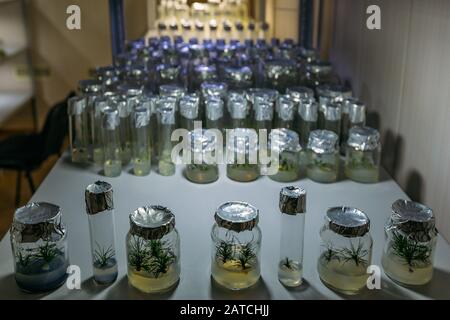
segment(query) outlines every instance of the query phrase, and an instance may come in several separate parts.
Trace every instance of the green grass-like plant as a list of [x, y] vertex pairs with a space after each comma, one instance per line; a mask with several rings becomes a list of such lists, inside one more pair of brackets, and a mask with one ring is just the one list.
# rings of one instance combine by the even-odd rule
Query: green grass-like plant
[[108, 248], [102, 247], [97, 243], [96, 244], [96, 248], [94, 251], [94, 265], [100, 268], [103, 268], [107, 266], [109, 260], [115, 257], [115, 252], [112, 246], [106, 247]]
[[363, 265], [367, 265], [368, 263], [367, 259], [364, 258], [370, 253], [367, 249], [364, 249], [364, 244], [360, 241], [359, 241], [357, 246], [353, 246], [355, 245], [350, 241], [350, 248], [343, 248], [339, 253], [339, 254], [344, 262], [348, 262], [352, 261], [354, 262], [356, 266]]
[[420, 244], [416, 241], [404, 236], [397, 232], [393, 232], [393, 240], [392, 249], [394, 253], [405, 261], [405, 263], [409, 268], [409, 272], [414, 272], [414, 268], [420, 263], [426, 264], [430, 263], [430, 250], [428, 246]]

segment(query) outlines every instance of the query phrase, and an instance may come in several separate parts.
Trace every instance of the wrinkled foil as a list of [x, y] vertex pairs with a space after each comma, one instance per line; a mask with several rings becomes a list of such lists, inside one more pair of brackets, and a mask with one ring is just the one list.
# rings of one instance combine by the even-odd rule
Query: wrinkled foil
[[223, 102], [220, 98], [210, 97], [205, 101], [206, 107], [206, 113], [207, 119], [211, 120], [212, 121], [216, 121], [222, 118], [224, 113], [224, 107]]
[[207, 153], [214, 151], [216, 148], [216, 136], [213, 134], [208, 134], [206, 128], [201, 130], [194, 130], [189, 132], [188, 139], [188, 143], [190, 147], [192, 152], [197, 153]]
[[107, 108], [103, 109], [102, 122], [103, 128], [107, 130], [114, 130], [119, 127], [120, 122], [119, 113], [117, 109], [116, 108], [106, 107]]
[[86, 106], [86, 99], [83, 97], [76, 96], [69, 99], [68, 103], [69, 107], [69, 114], [72, 115], [81, 115], [83, 112]]
[[161, 206], [145, 206], [137, 209], [129, 215], [130, 225], [130, 234], [137, 236], [146, 240], [153, 240], [160, 239], [171, 232], [175, 227], [175, 216], [168, 208]]
[[328, 209], [326, 216], [326, 220], [330, 229], [337, 234], [348, 238], [361, 237], [368, 233], [370, 229], [370, 220], [366, 214], [362, 211], [356, 208], [350, 207], [336, 207]]
[[163, 105], [162, 106], [158, 108], [159, 122], [163, 125], [175, 125], [175, 108], [172, 104], [167, 106]]
[[182, 87], [177, 85], [169, 84], [167, 85], [161, 85], [159, 89], [159, 92], [162, 97], [173, 97], [177, 99], [178, 100], [182, 98], [185, 94], [186, 92], [185, 88]]
[[239, 96], [241, 97], [234, 97], [229, 99], [228, 104], [228, 111], [230, 114], [232, 119], [245, 119], [247, 116], [249, 109], [248, 111], [248, 106], [247, 101], [244, 96]]
[[273, 113], [274, 111], [272, 102], [266, 100], [260, 99], [256, 97], [254, 106], [255, 118], [256, 121], [272, 121], [273, 117]]
[[113, 198], [113, 191], [112, 187], [109, 183], [101, 181], [97, 181], [86, 188], [85, 193], [85, 198], [86, 210], [87, 214], [92, 215], [105, 211], [114, 209]]
[[180, 113], [182, 117], [193, 120], [198, 118], [199, 108], [199, 100], [197, 96], [193, 95], [186, 95], [181, 99], [180, 104]]
[[203, 97], [211, 97], [209, 96], [218, 97], [225, 99], [226, 97], [228, 87], [225, 83], [205, 82], [201, 84], [201, 90]]
[[299, 106], [299, 114], [301, 118], [305, 121], [310, 122], [317, 122], [318, 118], [318, 106], [317, 102], [313, 99], [309, 98], [305, 98], [300, 101]]
[[251, 230], [258, 225], [259, 219], [259, 210], [253, 206], [248, 203], [237, 201], [227, 202], [218, 207], [215, 213], [215, 220], [218, 226], [238, 233], [244, 231]]
[[283, 128], [281, 129], [274, 129], [270, 132], [269, 137], [269, 141], [271, 149], [276, 150], [280, 153], [284, 151], [297, 152], [301, 151], [301, 147], [299, 143], [299, 135], [295, 131]]
[[150, 120], [151, 114], [149, 109], [143, 106], [139, 106], [134, 109], [134, 122], [135, 128], [140, 128], [148, 126], [150, 124]]
[[343, 103], [347, 102], [347, 104], [349, 119], [350, 123], [357, 124], [364, 124], [366, 120], [366, 107], [362, 102], [356, 101], [347, 101], [347, 100]]
[[306, 190], [299, 187], [291, 186], [283, 187], [280, 192], [279, 205], [280, 212], [286, 214], [291, 215], [295, 215], [299, 214], [306, 213]]
[[250, 155], [252, 151], [258, 150], [258, 135], [256, 130], [247, 128], [238, 128], [231, 131], [231, 133], [227, 135], [227, 152], [231, 154], [239, 154]]
[[330, 103], [325, 105], [324, 114], [325, 119], [328, 121], [340, 121], [341, 117], [341, 105], [337, 103]]
[[283, 121], [291, 121], [294, 119], [295, 113], [295, 104], [290, 95], [283, 95], [285, 96], [280, 96], [277, 101], [276, 107], [278, 115], [279, 118]]
[[307, 87], [292, 87], [287, 89], [286, 93], [292, 97], [292, 99], [298, 103], [302, 100], [300, 99], [309, 98], [314, 99], [314, 91], [311, 89]]
[[337, 152], [337, 145], [339, 138], [336, 133], [326, 130], [315, 130], [310, 133], [308, 144], [307, 148], [317, 154], [329, 154]]

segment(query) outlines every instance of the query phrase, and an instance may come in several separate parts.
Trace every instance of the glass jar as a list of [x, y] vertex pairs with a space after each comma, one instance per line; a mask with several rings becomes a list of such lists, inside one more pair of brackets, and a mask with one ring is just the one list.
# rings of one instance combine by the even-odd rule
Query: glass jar
[[299, 103], [298, 112], [298, 130], [300, 138], [300, 142], [302, 147], [306, 148], [309, 140], [310, 133], [318, 128], [317, 122], [318, 120], [318, 105], [314, 98], [302, 98]]
[[112, 106], [117, 103], [118, 97], [109, 96], [111, 97], [105, 97], [97, 98], [94, 104], [94, 113], [93, 124], [95, 128], [92, 148], [93, 150], [93, 162], [98, 166], [102, 166], [104, 162], [103, 145], [104, 143], [101, 129], [102, 127], [102, 114], [104, 109], [108, 106]]
[[205, 99], [206, 121], [206, 129], [213, 129], [224, 130], [224, 108], [223, 101], [220, 97], [210, 96]]
[[219, 171], [216, 159], [216, 139], [215, 135], [208, 134], [206, 130], [194, 130], [189, 132], [188, 143], [190, 147], [191, 157], [191, 163], [186, 165], [186, 178], [192, 182], [202, 184], [211, 183], [215, 181], [219, 178]]
[[116, 177], [120, 175], [122, 170], [122, 155], [119, 130], [120, 121], [118, 109], [110, 107], [108, 107], [103, 110], [102, 123], [102, 131], [104, 147], [104, 157], [103, 172], [106, 177]]
[[438, 232], [435, 227], [435, 218], [432, 210], [424, 205], [419, 203], [407, 200], [398, 200], [392, 204], [392, 214], [385, 227], [386, 243], [382, 259], [382, 264], [385, 274], [394, 281], [402, 285], [411, 286], [424, 285], [431, 281], [433, 274], [433, 262], [436, 246]]
[[269, 88], [277, 90], [281, 93], [285, 93], [287, 88], [297, 85], [298, 81], [298, 74], [297, 67], [296, 63], [291, 60], [279, 59], [281, 60], [271, 60], [267, 61], [263, 64], [264, 74], [264, 78], [265, 86]]
[[147, 293], [157, 293], [169, 291], [178, 284], [180, 276], [180, 240], [178, 232], [175, 227], [175, 216], [169, 209], [161, 206], [148, 206], [139, 208], [129, 215], [130, 229], [126, 237], [126, 241], [128, 272], [128, 280], [131, 285], [141, 291]]
[[333, 132], [325, 130], [314, 130], [310, 134], [307, 150], [307, 154], [308, 162], [306, 172], [308, 178], [314, 181], [322, 183], [331, 183], [337, 181], [339, 170], [339, 154], [337, 146], [338, 140], [338, 136]]
[[330, 84], [326, 83], [328, 84], [322, 84], [318, 86], [317, 86], [316, 90], [317, 96], [326, 96], [330, 97], [336, 102], [342, 102], [346, 99], [352, 97], [352, 93], [351, 89], [344, 85], [336, 84]]
[[340, 137], [341, 123], [341, 104], [336, 102], [330, 102], [332, 103], [327, 103], [323, 105], [321, 110], [323, 113], [323, 125], [321, 128], [325, 130], [331, 131], [337, 134], [338, 138]]
[[193, 78], [190, 83], [190, 92], [194, 92], [200, 89], [201, 84], [205, 82], [212, 82], [217, 81], [217, 69], [215, 65], [207, 65], [202, 64], [195, 66], [195, 67], [192, 73], [192, 78]]
[[257, 96], [254, 101], [254, 127], [257, 132], [265, 129], [268, 133], [272, 129], [272, 125], [274, 112], [274, 108], [273, 103], [264, 99], [263, 97]]
[[201, 118], [203, 119], [206, 114], [206, 100], [211, 97], [214, 97], [222, 100], [223, 101], [227, 100], [226, 99], [227, 94], [228, 90], [228, 86], [224, 83], [218, 82], [205, 82], [201, 84]]
[[86, 116], [87, 116], [85, 111], [86, 101], [84, 97], [80, 97], [76, 96], [78, 97], [73, 97], [68, 100], [69, 128], [69, 136], [71, 155], [72, 162], [79, 163], [87, 163], [89, 159], [88, 158], [88, 129], [86, 126]]
[[302, 284], [303, 270], [304, 231], [305, 227], [306, 205], [306, 191], [298, 187], [289, 186], [281, 189], [280, 196], [279, 206], [281, 214], [281, 228], [280, 251], [280, 258], [278, 266], [278, 278], [281, 283], [288, 287], [296, 287]]
[[189, 94], [180, 99], [180, 127], [189, 131], [194, 130], [194, 122], [199, 120], [199, 98], [197, 94]]
[[132, 135], [133, 140], [132, 143], [132, 152], [133, 156], [132, 160], [133, 166], [133, 171], [136, 176], [145, 176], [149, 174], [151, 169], [151, 130], [150, 126], [151, 110], [143, 104], [134, 108], [133, 119], [134, 117]]
[[316, 96], [315, 95], [313, 90], [307, 87], [299, 86], [295, 87], [291, 87], [287, 88], [286, 93], [287, 94], [291, 96], [292, 100], [298, 104], [299, 104], [302, 99], [308, 98], [312, 99]]
[[275, 104], [277, 99], [279, 95], [279, 92], [275, 90], [269, 89], [253, 88], [251, 88], [246, 91], [246, 97], [249, 104], [249, 118], [254, 120], [256, 111], [255, 110], [256, 100], [265, 101], [273, 106], [273, 109], [275, 109]]
[[342, 104], [341, 129], [341, 154], [345, 155], [347, 142], [349, 137], [349, 131], [352, 127], [357, 126], [361, 127], [365, 126], [366, 120], [366, 106], [361, 102], [354, 98], [345, 98]]
[[86, 211], [88, 215], [93, 271], [94, 281], [99, 284], [108, 284], [112, 283], [117, 279], [118, 273], [115, 245], [115, 234], [114, 213], [113, 192], [112, 187], [109, 183], [98, 181], [86, 187], [85, 194]]
[[248, 288], [257, 283], [260, 277], [260, 263], [261, 231], [258, 226], [259, 216], [259, 210], [246, 202], [235, 202], [228, 202], [219, 206], [215, 213], [215, 223], [211, 231], [212, 245], [212, 253], [211, 274], [214, 280], [223, 287], [233, 290], [240, 290]]
[[15, 279], [19, 288], [27, 292], [43, 292], [50, 291], [59, 287], [66, 282], [67, 275], [66, 271], [69, 265], [68, 257], [66, 231], [64, 224], [61, 221], [61, 208], [53, 204], [42, 202], [33, 202], [16, 210], [10, 232], [12, 251], [14, 257]]
[[235, 181], [242, 182], [248, 182], [256, 180], [260, 177], [260, 170], [258, 162], [258, 135], [254, 129], [238, 128], [230, 131], [227, 135], [227, 177]]
[[158, 103], [158, 170], [160, 175], [167, 176], [175, 175], [176, 168], [175, 164], [172, 160], [172, 150], [174, 145], [171, 139], [172, 133], [176, 128], [175, 109], [176, 100], [172, 97], [167, 97], [159, 99]]
[[353, 127], [350, 131], [346, 149], [345, 174], [348, 178], [354, 181], [364, 183], [375, 183], [379, 181], [379, 174], [381, 150], [380, 137], [379, 132], [375, 129], [368, 127]]
[[294, 101], [289, 94], [285, 94], [287, 95], [282, 95], [278, 97], [276, 104], [276, 121], [275, 128], [279, 128], [294, 129], [295, 109], [296, 105]]
[[310, 88], [315, 90], [317, 86], [322, 84], [333, 83], [339, 83], [339, 80], [336, 75], [333, 74], [333, 70], [331, 64], [327, 62], [319, 61], [314, 62], [314, 63], [307, 65], [306, 69], [306, 73], [302, 82], [306, 86]]
[[131, 156], [132, 132], [131, 128], [132, 126], [132, 111], [134, 106], [138, 104], [138, 96], [129, 96], [124, 100], [118, 101], [116, 105], [118, 110], [120, 119], [119, 124], [119, 133], [121, 149], [121, 157], [122, 165], [125, 166], [129, 164], [131, 160]]
[[298, 134], [294, 131], [282, 128], [283, 129], [275, 129], [270, 133], [269, 140], [272, 152], [275, 151], [279, 154], [279, 164], [277, 173], [269, 176], [270, 179], [280, 182], [290, 182], [298, 180], [300, 177], [301, 170], [300, 161], [300, 157], [301, 147], [300, 147]]
[[230, 95], [229, 100], [228, 98], [227, 108], [231, 124], [230, 125], [230, 129], [243, 128], [250, 128], [248, 116], [249, 112], [249, 107], [246, 99], [244, 95], [236, 94], [234, 95]]
[[371, 264], [373, 242], [370, 233], [370, 220], [364, 212], [358, 209], [349, 207], [336, 207], [328, 209], [326, 214], [325, 223], [320, 232], [321, 242], [320, 255], [318, 261], [318, 272], [321, 280], [324, 284], [332, 289], [347, 295], [353, 295], [358, 293], [366, 286], [369, 275], [366, 270]]

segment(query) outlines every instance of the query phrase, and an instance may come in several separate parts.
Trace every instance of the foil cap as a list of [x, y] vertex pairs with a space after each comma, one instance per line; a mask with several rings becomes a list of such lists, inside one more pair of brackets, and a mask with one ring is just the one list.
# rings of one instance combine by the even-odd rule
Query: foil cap
[[173, 104], [160, 104], [160, 106], [158, 109], [158, 119], [161, 125], [175, 125], [175, 108]]
[[349, 117], [349, 119], [350, 123], [357, 124], [365, 124], [366, 118], [366, 106], [362, 102], [352, 99], [345, 99], [344, 102], [345, 109], [347, 110]]
[[206, 105], [206, 115], [207, 119], [212, 121], [216, 121], [222, 118], [224, 113], [224, 107], [223, 102], [220, 98], [213, 96], [209, 96], [211, 97], [208, 97], [205, 103]]
[[226, 67], [224, 70], [224, 78], [229, 82], [234, 84], [238, 84], [251, 85], [253, 77], [253, 73], [251, 69], [249, 67], [245, 66], [243, 67]]
[[102, 122], [103, 128], [107, 130], [114, 130], [119, 127], [120, 122], [119, 113], [117, 109], [111, 107], [107, 107], [103, 109]]
[[254, 108], [255, 116], [255, 120], [258, 121], [272, 121], [273, 117], [273, 113], [274, 111], [272, 102], [265, 100], [261, 98], [257, 97], [255, 100]]
[[213, 152], [216, 148], [216, 136], [213, 134], [208, 134], [208, 132], [205, 128], [200, 130], [194, 130], [189, 132], [188, 137], [188, 143], [190, 147], [192, 152], [198, 153]]
[[255, 104], [256, 99], [265, 100], [271, 103], [275, 103], [279, 95], [279, 93], [277, 90], [267, 89], [256, 88], [252, 88], [247, 90], [247, 100], [253, 104]]
[[337, 151], [337, 146], [339, 138], [336, 133], [326, 130], [315, 130], [310, 133], [308, 144], [307, 148], [317, 154], [328, 154], [333, 153]]
[[377, 149], [380, 143], [380, 135], [378, 130], [368, 127], [352, 127], [349, 132], [349, 138], [347, 144], [348, 146], [357, 150], [364, 151], [368, 151]]
[[63, 236], [65, 232], [65, 228], [61, 222], [61, 211], [59, 206], [44, 202], [32, 202], [16, 210], [14, 216], [11, 228], [11, 236], [19, 243], [32, 243], [40, 240], [49, 241], [60, 240], [55, 238], [55, 234], [58, 235]]
[[177, 99], [178, 100], [182, 98], [185, 94], [186, 92], [185, 88], [184, 88], [180, 86], [171, 84], [166, 84], [168, 85], [161, 85], [159, 88], [159, 92], [162, 97], [173, 97]]
[[299, 135], [295, 131], [283, 128], [279, 129], [274, 129], [270, 132], [269, 137], [270, 144], [271, 148], [279, 152], [280, 153], [284, 151], [297, 152], [301, 151], [301, 147], [299, 143]]
[[290, 95], [283, 95], [278, 98], [276, 106], [277, 111], [279, 118], [283, 121], [290, 121], [294, 120], [295, 112], [295, 104]]
[[281, 189], [280, 194], [279, 204], [280, 212], [284, 214], [293, 215], [301, 214], [306, 213], [306, 190], [299, 187], [292, 186], [288, 186]]
[[234, 96], [230, 96], [230, 98], [227, 105], [228, 107], [228, 111], [230, 114], [232, 119], [244, 119], [247, 117], [248, 111], [248, 106], [247, 101], [243, 95], [238, 96], [238, 95]]
[[257, 226], [259, 219], [259, 210], [250, 204], [245, 202], [237, 201], [233, 201], [231, 202], [227, 202], [219, 206], [215, 213], [215, 220], [218, 226], [232, 231], [239, 232], [250, 230]]
[[150, 109], [144, 106], [139, 106], [134, 109], [134, 122], [135, 128], [140, 128], [148, 126], [150, 123], [151, 112]]
[[304, 98], [300, 100], [298, 112], [303, 121], [312, 122], [317, 122], [318, 118], [318, 106], [317, 102], [313, 99], [309, 98]]
[[199, 100], [197, 95], [189, 94], [190, 95], [185, 95], [180, 101], [180, 113], [182, 117], [192, 120], [197, 119], [199, 111]]
[[284, 59], [286, 60], [279, 60], [267, 61], [264, 65], [266, 78], [270, 79], [277, 80], [282, 77], [296, 77], [298, 73], [297, 72], [297, 67], [296, 63], [290, 60]]
[[346, 98], [350, 98], [352, 96], [352, 92], [350, 88], [347, 87], [342, 85], [332, 84], [325, 84], [317, 87], [317, 92], [318, 96], [327, 96], [333, 98], [334, 101], [341, 102], [345, 100]]
[[113, 191], [112, 187], [108, 182], [98, 181], [86, 187], [85, 193], [85, 197], [86, 211], [88, 215], [93, 215], [105, 211], [114, 209], [113, 198]]
[[83, 97], [76, 96], [71, 98], [68, 101], [68, 107], [69, 105], [68, 111], [69, 115], [81, 115], [83, 112], [86, 106], [86, 99]]
[[340, 121], [341, 119], [341, 105], [338, 103], [329, 103], [324, 106], [324, 114], [325, 120], [330, 121]]
[[326, 220], [329, 228], [334, 232], [342, 236], [350, 238], [361, 237], [368, 233], [370, 229], [370, 220], [366, 214], [362, 211], [356, 208], [350, 207], [336, 207], [328, 209], [326, 216]]
[[145, 206], [139, 208], [129, 215], [130, 225], [130, 234], [140, 237], [146, 240], [153, 240], [160, 239], [175, 229], [175, 216], [167, 207], [151, 205], [151, 206]]
[[301, 86], [299, 87], [295, 87], [287, 88], [286, 93], [291, 96], [292, 99], [297, 102], [297, 103], [301, 101], [301, 99], [308, 98], [314, 99], [314, 91], [311, 89], [307, 87], [303, 87]]
[[215, 82], [205, 82], [201, 84], [201, 90], [203, 97], [211, 97], [209, 96], [219, 97], [223, 99], [227, 98], [226, 97], [227, 92], [228, 88], [227, 84], [223, 83]]
[[307, 66], [307, 71], [313, 74], [330, 74], [332, 71], [332, 67], [330, 63], [321, 61], [323, 62], [316, 62]]

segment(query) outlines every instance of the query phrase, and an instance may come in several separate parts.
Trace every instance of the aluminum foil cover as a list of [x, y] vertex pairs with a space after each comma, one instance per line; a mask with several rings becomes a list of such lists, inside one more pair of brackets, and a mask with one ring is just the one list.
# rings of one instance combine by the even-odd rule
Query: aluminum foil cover
[[188, 143], [191, 148], [191, 151], [197, 153], [202, 153], [211, 152], [216, 149], [216, 136], [213, 134], [208, 134], [206, 129], [202, 129], [200, 130], [194, 130], [189, 132], [188, 139]]
[[274, 111], [272, 102], [265, 100], [261, 99], [263, 98], [256, 97], [254, 106], [255, 118], [256, 121], [272, 121], [273, 117], [273, 113]]
[[275, 60], [277, 61], [272, 61], [266, 62], [264, 66], [265, 68], [265, 74], [268, 79], [272, 79], [276, 80], [282, 77], [296, 77], [297, 75], [297, 67], [295, 63], [289, 60]]
[[199, 110], [199, 100], [197, 96], [196, 95], [188, 94], [190, 95], [185, 95], [180, 101], [180, 113], [183, 118], [194, 120], [192, 119], [197, 119]]
[[315, 130], [310, 133], [308, 144], [307, 148], [317, 154], [328, 154], [333, 153], [337, 151], [337, 146], [339, 138], [336, 133], [326, 130]]
[[169, 104], [165, 105], [166, 104], [160, 104], [160, 106], [158, 109], [159, 123], [165, 125], [175, 125], [175, 108], [173, 104]]
[[300, 100], [298, 112], [303, 121], [312, 122], [317, 122], [318, 118], [318, 105], [314, 98], [304, 98]]
[[248, 105], [247, 101], [244, 96], [239, 96], [241, 97], [234, 97], [229, 99], [228, 102], [228, 111], [231, 116], [232, 119], [244, 119], [247, 117], [248, 111]]
[[276, 90], [268, 89], [252, 88], [252, 89], [247, 90], [247, 99], [254, 105], [256, 102], [256, 100], [263, 100], [267, 101], [271, 103], [275, 103], [280, 93]]
[[435, 227], [435, 217], [432, 209], [420, 203], [401, 199], [396, 201], [392, 205], [392, 214], [386, 226], [386, 229], [398, 229], [408, 236], [409, 239], [420, 242], [427, 242], [435, 238], [437, 234], [437, 231]]
[[[178, 66], [174, 66], [162, 65], [157, 68], [157, 72], [158, 72], [161, 79], [168, 80], [172, 80], [172, 81], [177, 79], [180, 73], [180, 69]], [[160, 94], [162, 94], [161, 91]]]
[[71, 98], [70, 98], [68, 102], [69, 107], [68, 110], [69, 115], [81, 115], [83, 112], [86, 106], [86, 99], [83, 97], [76, 96]]
[[314, 91], [311, 89], [307, 87], [292, 87], [287, 89], [286, 93], [292, 97], [292, 99], [298, 103], [304, 98], [314, 98]]
[[110, 105], [110, 99], [106, 98], [99, 98], [95, 100], [94, 105], [94, 114], [95, 118], [101, 117], [101, 115], [104, 109]]
[[150, 120], [151, 114], [149, 109], [144, 106], [139, 106], [134, 109], [134, 122], [135, 128], [140, 128], [148, 126], [150, 124]]
[[364, 124], [366, 120], [366, 107], [362, 102], [358, 101], [349, 101], [347, 100], [343, 103], [348, 102], [346, 104], [348, 109], [349, 121], [354, 124]]
[[341, 104], [337, 103], [330, 103], [325, 105], [324, 114], [325, 120], [330, 121], [340, 121], [341, 119]]
[[205, 97], [210, 97], [210, 96], [223, 98], [225, 100], [228, 88], [228, 87], [225, 83], [211, 82], [205, 82], [201, 84], [201, 88], [202, 96]]
[[238, 233], [244, 231], [251, 230], [258, 225], [259, 217], [259, 210], [250, 204], [245, 202], [235, 201], [227, 202], [223, 204], [218, 207], [215, 213], [215, 220], [218, 226]]
[[143, 94], [143, 90], [142, 86], [140, 86], [129, 84], [122, 84], [118, 87], [118, 91], [122, 94], [121, 95], [126, 98], [129, 97], [137, 97]]
[[294, 120], [295, 112], [295, 104], [290, 95], [283, 95], [285, 96], [280, 96], [278, 100], [277, 101], [277, 106], [276, 104], [277, 111], [279, 118], [283, 121], [290, 121]]
[[242, 154], [246, 155], [252, 153], [249, 151], [254, 151], [258, 149], [258, 135], [256, 130], [247, 128], [238, 128], [232, 130], [230, 134], [227, 135], [227, 152], [232, 153], [238, 154]]
[[224, 71], [225, 71], [225, 78], [234, 83], [247, 83], [251, 82], [253, 77], [253, 73], [251, 69], [249, 67], [245, 66], [243, 67], [226, 67]]
[[114, 209], [113, 198], [113, 191], [112, 187], [108, 182], [98, 181], [86, 187], [85, 194], [85, 198], [86, 210], [87, 214], [92, 215], [105, 211]]
[[119, 127], [120, 121], [118, 109], [110, 107], [106, 107], [108, 108], [103, 109], [102, 121], [102, 125], [104, 129], [110, 130], [114, 130]]
[[375, 129], [368, 127], [352, 127], [349, 132], [349, 136], [347, 144], [348, 146], [357, 150], [364, 151], [368, 151], [377, 149], [380, 143], [380, 136], [379, 132]]
[[357, 237], [361, 237], [368, 233], [370, 229], [370, 220], [366, 214], [362, 211], [356, 208], [350, 207], [336, 207], [328, 209], [326, 216], [326, 221], [328, 225], [330, 230], [342, 236], [350, 238]]
[[10, 232], [15, 241], [19, 243], [33, 243], [40, 240], [49, 241], [54, 241], [54, 235], [57, 234], [63, 236], [65, 232], [64, 226], [61, 222], [61, 214], [60, 207], [53, 204], [42, 202], [32, 202], [16, 210], [14, 216]]
[[184, 96], [186, 92], [185, 88], [182, 87], [177, 85], [169, 84], [167, 85], [161, 85], [159, 88], [159, 92], [162, 97], [173, 97], [177, 99], [178, 100], [180, 99]]
[[175, 216], [168, 208], [161, 206], [145, 206], [137, 209], [129, 215], [130, 225], [130, 234], [140, 237], [146, 240], [153, 240], [160, 239], [172, 231], [175, 227]]
[[78, 84], [79, 88], [79, 91], [84, 94], [94, 94], [99, 93], [103, 90], [103, 86], [101, 81], [89, 79], [87, 80], [80, 80]]
[[318, 96], [327, 96], [332, 98], [336, 101], [341, 102], [345, 100], [346, 98], [350, 98], [352, 95], [352, 91], [348, 87], [340, 85], [332, 84], [325, 84], [317, 87], [316, 91], [317, 91]]
[[301, 151], [301, 147], [299, 143], [299, 135], [295, 131], [283, 128], [279, 129], [274, 129], [270, 132], [269, 137], [269, 141], [271, 149], [275, 149], [280, 153], [284, 151], [297, 152]]
[[222, 99], [213, 96], [209, 96], [211, 97], [208, 97], [205, 103], [206, 105], [206, 113], [207, 119], [211, 120], [212, 121], [216, 121], [222, 118], [224, 113], [224, 107]]
[[123, 119], [123, 118], [127, 118], [130, 116], [132, 109], [137, 102], [132, 100], [134, 98], [129, 98], [126, 100], [122, 100], [124, 99], [119, 100], [116, 104], [116, 107], [118, 111], [119, 117]]
[[286, 214], [290, 215], [294, 215], [306, 213], [306, 190], [299, 187], [291, 186], [283, 187], [280, 192], [280, 196], [279, 203], [280, 212]]

